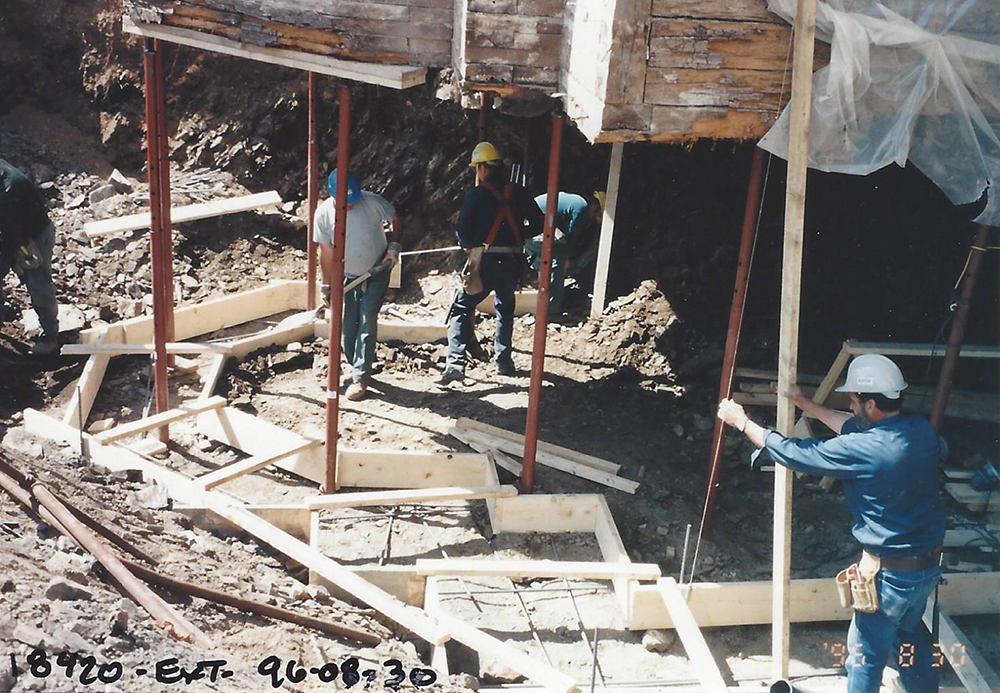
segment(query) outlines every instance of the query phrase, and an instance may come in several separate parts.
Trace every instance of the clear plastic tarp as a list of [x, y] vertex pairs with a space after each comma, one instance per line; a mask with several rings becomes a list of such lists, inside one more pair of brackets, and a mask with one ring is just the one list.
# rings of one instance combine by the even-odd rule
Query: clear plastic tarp
[[[831, 63], [814, 74], [812, 111], [809, 127], [809, 168], [864, 176], [894, 162], [902, 167], [907, 159], [941, 188], [955, 205], [977, 201], [986, 187], [1000, 175], [1000, 1], [991, 0], [817, 0], [817, 37], [831, 44]], [[787, 108], [759, 146], [787, 159], [789, 112]], [[1000, 191], [993, 191], [979, 221], [1000, 227]], [[797, 0], [768, 0], [768, 9], [793, 23]]]

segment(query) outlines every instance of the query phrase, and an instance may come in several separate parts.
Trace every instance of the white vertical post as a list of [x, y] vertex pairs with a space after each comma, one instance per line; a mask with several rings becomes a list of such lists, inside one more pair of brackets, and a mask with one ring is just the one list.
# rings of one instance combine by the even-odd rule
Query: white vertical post
[[590, 314], [592, 318], [599, 317], [603, 312], [605, 305], [610, 258], [613, 236], [619, 183], [623, 154], [624, 142], [613, 142], [606, 195], [605, 206], [602, 221], [593, 291], [592, 305]]

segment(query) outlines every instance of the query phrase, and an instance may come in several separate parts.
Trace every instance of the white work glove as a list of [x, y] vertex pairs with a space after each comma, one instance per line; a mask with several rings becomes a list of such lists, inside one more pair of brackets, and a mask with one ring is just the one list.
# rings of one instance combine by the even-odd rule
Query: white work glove
[[387, 257], [392, 259], [394, 265], [399, 263], [400, 256], [401, 252], [401, 246], [398, 242], [393, 242], [388, 245], [386, 253]]

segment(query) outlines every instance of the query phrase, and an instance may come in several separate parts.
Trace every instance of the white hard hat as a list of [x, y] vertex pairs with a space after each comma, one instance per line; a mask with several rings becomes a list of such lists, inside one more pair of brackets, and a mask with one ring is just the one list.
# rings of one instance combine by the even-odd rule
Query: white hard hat
[[879, 354], [864, 354], [855, 358], [849, 366], [845, 384], [835, 390], [839, 392], [870, 393], [881, 394], [889, 399], [898, 399], [902, 390], [908, 386], [898, 366], [891, 359]]

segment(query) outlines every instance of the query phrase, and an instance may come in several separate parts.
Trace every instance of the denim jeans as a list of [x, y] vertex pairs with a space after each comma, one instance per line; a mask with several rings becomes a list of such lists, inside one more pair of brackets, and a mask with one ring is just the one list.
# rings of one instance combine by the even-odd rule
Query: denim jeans
[[[549, 290], [549, 306], [550, 314], [558, 315], [562, 313], [561, 305], [565, 291], [565, 282], [567, 271], [567, 263], [569, 259], [569, 246], [564, 243], [553, 243], [552, 254], [552, 267]], [[533, 270], [538, 270], [541, 263], [541, 236], [526, 239], [524, 245], [526, 258]]]
[[[377, 326], [378, 314], [388, 286], [391, 271], [385, 270], [374, 275], [344, 296], [342, 327], [342, 348], [345, 358], [352, 368], [351, 374], [354, 382], [369, 382], [371, 378], [372, 365], [377, 342]], [[344, 283], [355, 278], [348, 277]]]
[[[37, 268], [24, 272], [20, 278], [29, 293], [31, 304], [38, 316], [43, 335], [54, 337], [58, 336], [58, 311], [55, 288], [52, 279], [52, 257], [55, 241], [55, 224], [49, 223], [45, 230], [34, 240], [43, 261]], [[3, 285], [3, 280], [14, 265], [14, 258], [0, 258], [0, 311], [5, 304], [5, 295]]]
[[471, 315], [476, 306], [492, 292], [495, 294], [494, 305], [497, 316], [497, 329], [495, 337], [495, 360], [498, 364], [512, 362], [512, 341], [515, 295], [524, 261], [520, 254], [497, 253], [483, 255], [480, 272], [484, 290], [473, 295], [461, 290], [449, 310], [448, 325], [448, 351], [445, 370], [456, 370], [464, 372], [466, 364], [466, 351], [473, 334]]
[[848, 693], [879, 693], [884, 666], [891, 661], [895, 663], [906, 693], [938, 693], [938, 670], [930, 635], [922, 622], [928, 599], [940, 579], [940, 567], [910, 571], [880, 571], [876, 577], [880, 609], [875, 613], [864, 613], [855, 611], [848, 635], [848, 655], [846, 663], [848, 678]]

